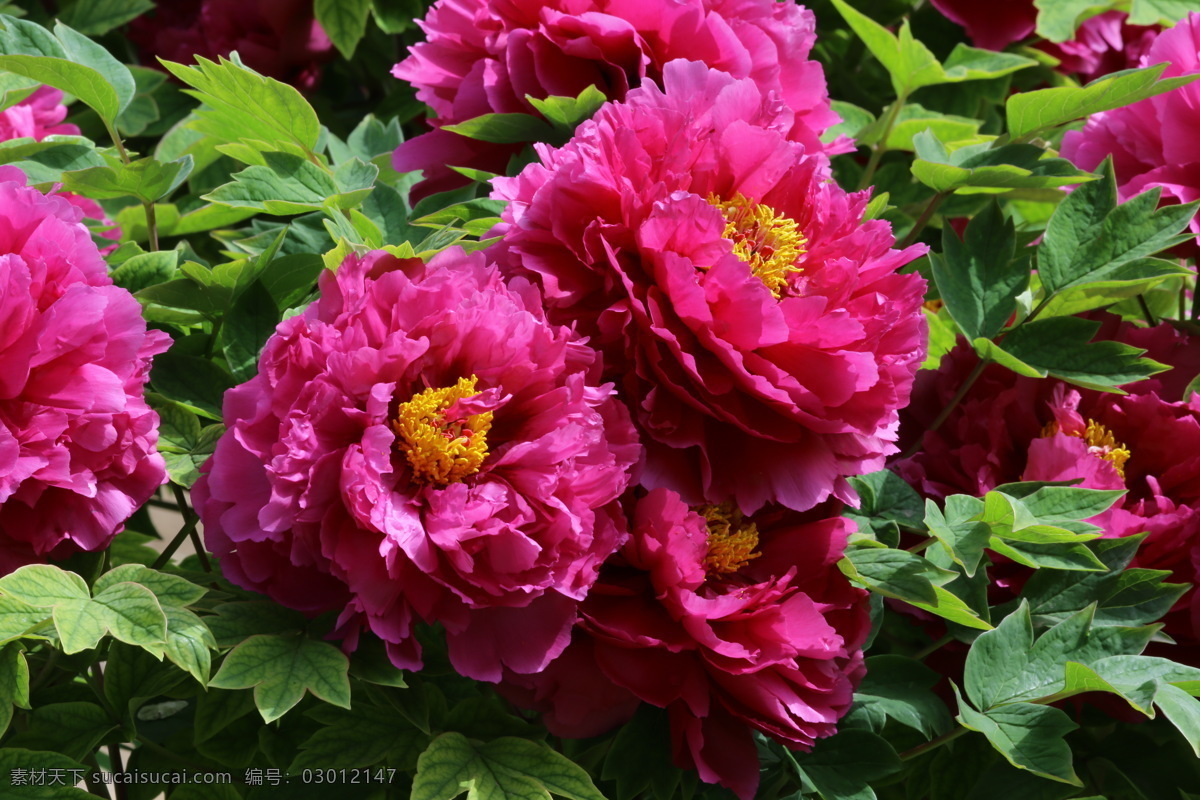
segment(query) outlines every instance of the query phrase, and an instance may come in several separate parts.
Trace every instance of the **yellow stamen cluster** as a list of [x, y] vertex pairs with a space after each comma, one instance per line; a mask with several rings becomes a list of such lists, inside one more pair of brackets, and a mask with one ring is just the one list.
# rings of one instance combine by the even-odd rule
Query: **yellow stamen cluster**
[[743, 524], [743, 516], [729, 503], [718, 506], [703, 506], [700, 511], [707, 521], [707, 534], [708, 549], [704, 564], [706, 571], [710, 574], [732, 574], [762, 555], [754, 551], [760, 541], [755, 523], [747, 522]]
[[[1123, 444], [1116, 441], [1112, 432], [1102, 425], [1089, 419], [1085, 430], [1081, 433], [1068, 434], [1083, 439], [1087, 445], [1089, 454], [1110, 462], [1114, 467], [1121, 478], [1125, 477], [1125, 464], [1131, 456], [1131, 451]], [[1060, 426], [1055, 421], [1046, 425], [1042, 433], [1043, 437], [1050, 436], [1061, 432]]]
[[398, 437], [396, 445], [405, 455], [411, 467], [414, 481], [445, 486], [460, 481], [477, 472], [488, 454], [486, 437], [492, 422], [492, 411], [465, 416], [453, 414], [448, 419], [446, 411], [458, 401], [476, 395], [476, 375], [468, 378], [460, 378], [455, 386], [443, 388], [430, 388], [416, 394], [407, 402], [399, 405], [396, 418], [391, 424]]
[[789, 275], [802, 270], [794, 263], [805, 253], [808, 241], [794, 220], [779, 215], [769, 206], [755, 203], [739, 193], [727, 201], [710, 194], [707, 201], [721, 211], [727, 222], [723, 236], [734, 242], [734, 254], [750, 266], [752, 273], [761, 280], [776, 297], [781, 297], [786, 289]]

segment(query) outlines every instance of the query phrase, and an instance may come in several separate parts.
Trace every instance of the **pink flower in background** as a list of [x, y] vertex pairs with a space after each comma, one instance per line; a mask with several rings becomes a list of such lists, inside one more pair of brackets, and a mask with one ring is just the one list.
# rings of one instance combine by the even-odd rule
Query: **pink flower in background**
[[[1200, 199], [1200, 156], [1193, 140], [1200, 129], [1200, 87], [1193, 83], [1131, 105], [1093, 115], [1082, 130], [1070, 131], [1064, 136], [1061, 154], [1083, 169], [1095, 170], [1107, 156], [1112, 156], [1119, 194], [1122, 201], [1158, 186], [1166, 203], [1188, 203]], [[1172, 28], [1161, 32], [1142, 60], [1143, 67], [1169, 61], [1164, 78], [1200, 73], [1200, 13], [1193, 13]], [[1193, 219], [1190, 230], [1200, 233], [1200, 221]]]
[[40, 141], [50, 135], [79, 135], [79, 128], [75, 125], [62, 123], [67, 114], [67, 108], [62, 103], [63, 94], [61, 90], [47, 86], [41, 86], [28, 97], [20, 102], [0, 112], [0, 141], [26, 137]]
[[888, 223], [863, 220], [868, 193], [846, 194], [831, 180], [826, 158], [787, 138], [793, 120], [787, 109], [753, 84], [699, 64], [678, 61], [666, 67], [664, 92], [651, 85], [630, 92], [625, 104], [608, 104], [564, 148], [537, 147], [542, 163], [529, 165], [517, 178], [496, 180], [496, 196], [509, 201], [496, 258], [508, 274], [531, 277], [543, 284], [550, 321], [573, 325], [604, 353], [609, 374], [620, 379], [648, 450], [642, 484], [674, 489], [693, 504], [733, 501], [750, 514], [769, 501], [804, 511], [829, 497], [852, 498], [845, 476], [877, 470], [894, 447], [900, 409], [924, 352], [923, 279], [896, 271], [923, 252], [922, 245], [896, 251]]
[[[0, 142], [18, 138], [30, 138], [40, 141], [51, 135], [79, 135], [80, 131], [77, 126], [63, 122], [67, 114], [67, 108], [62, 102], [63, 94], [61, 90], [47, 86], [41, 86], [24, 100], [0, 112]], [[94, 200], [62, 191], [58, 195], [82, 210], [85, 218], [95, 220], [101, 237], [115, 241], [121, 239], [121, 231], [107, 216], [103, 209]]]
[[153, 12], [135, 19], [129, 26], [129, 38], [137, 46], [146, 65], [159, 68], [156, 57], [185, 64], [193, 64], [197, 55], [212, 60], [236, 50], [246, 65], [263, 74], [305, 90], [313, 89], [319, 81], [322, 65], [335, 55], [332, 42], [315, 19], [312, 0], [159, 0]]
[[[1085, 83], [1112, 72], [1137, 66], [1153, 40], [1157, 27], [1129, 25], [1126, 12], [1111, 11], [1089, 18], [1081, 24], [1072, 39], [1060, 43], [1038, 40], [1033, 45], [1060, 60], [1059, 71], [1076, 76]], [[999, 51], [1034, 34], [1038, 11], [1033, 0], [1005, 0], [1001, 2], [981, 2], [977, 0], [932, 0], [932, 5], [949, 19], [963, 27], [974, 46]]]
[[112, 285], [103, 261], [81, 219], [82, 213], [62, 197], [44, 194], [25, 185], [25, 175], [15, 167], [0, 167], [0, 554], [0, 573], [7, 573], [25, 564], [105, 548], [127, 519], [167, 478], [163, 461], [156, 451], [158, 417], [145, 403], [144, 390], [152, 356], [166, 350], [171, 340], [165, 333], [146, 330], [139, 303], [125, 290]]
[[831, 735], [852, 701], [853, 690], [864, 671], [860, 649], [870, 628], [864, 591], [852, 587], [835, 565], [843, 553], [849, 524], [828, 507], [803, 515], [778, 510], [746, 519], [727, 506], [691, 511], [674, 493], [656, 489], [636, 504], [630, 540], [605, 570], [580, 610], [580, 623], [570, 648], [541, 675], [508, 675], [500, 690], [516, 703], [547, 712], [543, 720], [554, 734], [573, 737], [594, 736], [628, 719], [640, 701], [668, 709], [676, 764], [697, 769], [703, 781], [723, 783], [745, 800], [753, 797], [758, 783], [758, 761], [751, 732], [759, 731], [794, 749], [809, 750], [817, 738]]
[[[1172, 571], [1173, 582], [1196, 582], [1198, 564], [1193, 564], [1194, 553], [1200, 550], [1200, 405], [1179, 400], [1183, 385], [1195, 375], [1198, 354], [1194, 341], [1167, 327], [1145, 330], [1127, 324], [1115, 325], [1109, 317], [1107, 337], [1148, 349], [1148, 357], [1178, 365], [1174, 371], [1125, 387], [1129, 396], [1073, 388], [1058, 381], [1017, 377], [1000, 367], [990, 366], [937, 432], [925, 432], [923, 451], [894, 465], [897, 472], [926, 496], [940, 499], [955, 492], [979, 496], [1001, 484], [1016, 481], [1079, 481], [1084, 488], [1129, 490], [1113, 508], [1091, 521], [1113, 537], [1149, 532], [1136, 557], [1135, 566]], [[912, 405], [903, 415], [906, 438], [916, 438], [956, 391], [977, 361], [972, 349], [962, 345], [946, 357], [940, 369], [919, 375]], [[1200, 642], [1200, 597], [1190, 591], [1166, 618], [1167, 631], [1181, 641]]]
[[[415, 85], [418, 98], [434, 109], [436, 130], [404, 143], [396, 152], [395, 165], [399, 171], [423, 170], [427, 180], [417, 188], [418, 196], [462, 185], [466, 180], [445, 165], [477, 168], [501, 174], [521, 145], [488, 144], [444, 131], [440, 127], [490, 113], [538, 113], [526, 97], [575, 96], [592, 84], [611, 100], [623, 100], [627, 92], [648, 80], [660, 84], [664, 65], [675, 59], [699, 61], [737, 77], [751, 79], [764, 94], [772, 93], [796, 112], [789, 135], [813, 151], [822, 149], [818, 136], [840, 120], [830, 108], [822, 66], [808, 57], [815, 41], [815, 18], [806, 7], [769, 0], [692, 0], [649, 4], [632, 0], [556, 0], [552, 2], [465, 0], [438, 0], [421, 23], [428, 40], [413, 47], [410, 56], [395, 67], [392, 74]], [[843, 138], [833, 145], [834, 152], [848, 151], [850, 143]]]
[[348, 261], [320, 278], [321, 298], [303, 314], [282, 322], [262, 353], [257, 377], [226, 393], [224, 413], [228, 428], [194, 493], [208, 542], [231, 580], [306, 612], [342, 610], [341, 631], [351, 649], [364, 628], [384, 639], [397, 666], [415, 669], [420, 658], [411, 627], [417, 617], [445, 626], [452, 663], [463, 675], [498, 681], [502, 665], [519, 673], [539, 671], [566, 646], [577, 609], [605, 559], [620, 546], [626, 527], [617, 500], [641, 451], [631, 424], [609, 385], [599, 386], [597, 354], [566, 330], [543, 321], [539, 294], [524, 280], [506, 286], [483, 255], [450, 251], [427, 265], [377, 252]]

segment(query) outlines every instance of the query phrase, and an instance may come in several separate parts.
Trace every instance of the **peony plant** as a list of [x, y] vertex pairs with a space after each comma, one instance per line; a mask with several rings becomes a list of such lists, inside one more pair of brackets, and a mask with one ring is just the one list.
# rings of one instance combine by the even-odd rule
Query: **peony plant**
[[1200, 58], [1199, 18], [1186, 3], [716, 0], [433, 0], [11, 1], [0, 12], [0, 798], [137, 800], [340, 799], [803, 800], [1200, 797], [1200, 323], [1188, 122]]

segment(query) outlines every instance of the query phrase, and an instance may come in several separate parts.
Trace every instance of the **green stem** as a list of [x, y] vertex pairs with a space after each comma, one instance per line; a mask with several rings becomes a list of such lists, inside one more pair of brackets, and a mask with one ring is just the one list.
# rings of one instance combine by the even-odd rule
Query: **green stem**
[[131, 163], [131, 160], [116, 129], [110, 124], [105, 122], [106, 129], [118, 151], [120, 157], [123, 163], [127, 165]]
[[39, 688], [49, 676], [57, 661], [60, 654], [59, 650], [51, 648], [45, 662], [29, 686], [31, 694]]
[[913, 658], [917, 660], [922, 660], [931, 654], [952, 641], [954, 641], [954, 637], [950, 634], [945, 634], [940, 638], [916, 653]]
[[[981, 359], [965, 381], [950, 401], [927, 428], [925, 432], [935, 432], [944, 423], [951, 413], [964, 398], [970, 389], [980, 376], [990, 361]], [[901, 454], [900, 459], [906, 459], [914, 455], [922, 449], [924, 436], [921, 437], [907, 450]]]
[[940, 192], [934, 195], [900, 245], [901, 249], [905, 248], [914, 243], [933, 217], [938, 208], [948, 195]]
[[920, 553], [937, 542], [937, 538], [931, 536], [906, 549], [906, 552], [915, 553]]
[[[212, 566], [195, 526], [194, 524], [189, 533], [198, 559], [203, 570], [208, 573], [212, 573]], [[172, 483], [171, 486], [177, 505], [186, 518], [190, 516], [197, 517], [196, 512], [188, 506], [188, 502], [183, 490], [179, 485]]]
[[159, 250], [159, 240], [155, 206], [153, 202], [143, 204], [146, 220], [150, 248], [151, 252]]
[[1149, 307], [1145, 299], [1144, 294], [1138, 294], [1137, 298], [1144, 317], [1147, 323], [1150, 327], [1154, 327], [1158, 324], [1153, 313]]
[[883, 129], [879, 140], [872, 150], [866, 167], [858, 187], [859, 192], [865, 189], [870, 185], [882, 157], [887, 151], [887, 141], [896, 123], [900, 111], [906, 100], [906, 96], [899, 96], [890, 107], [885, 118]]
[[899, 754], [899, 758], [903, 761], [912, 759], [937, 748], [967, 733], [968, 729], [963, 727], [959, 727], [954, 730]]
[[184, 541], [188, 539], [197, 526], [198, 518], [194, 512], [186, 517], [183, 525], [160, 555], [150, 567], [157, 570], [165, 566]]
[[[108, 745], [107, 749], [109, 756], [111, 770], [114, 775], [125, 772], [121, 756], [119, 744], [114, 743]], [[128, 796], [128, 786], [123, 782], [118, 782], [114, 781], [115, 792], [116, 796], [115, 800], [127, 800]]]

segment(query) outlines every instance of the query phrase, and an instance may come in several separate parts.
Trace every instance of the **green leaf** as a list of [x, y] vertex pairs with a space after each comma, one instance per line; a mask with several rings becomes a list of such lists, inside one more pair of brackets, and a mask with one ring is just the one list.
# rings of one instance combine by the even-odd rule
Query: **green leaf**
[[544, 744], [511, 737], [504, 737], [485, 744], [476, 744], [460, 734], [451, 732], [438, 736], [419, 758], [417, 772], [413, 783], [412, 800], [450, 800], [467, 791], [470, 800], [544, 800], [550, 793], [572, 800], [604, 800], [585, 770]]
[[165, 646], [165, 654], [175, 664], [190, 674], [202, 685], [206, 685], [210, 674], [212, 651], [217, 647], [214, 637], [201, 618], [188, 609], [175, 606], [165, 606], [164, 611], [167, 618], [167, 632]]
[[21, 638], [43, 623], [49, 621], [51, 614], [44, 608], [35, 607], [10, 596], [0, 596], [0, 642]]
[[538, 117], [527, 114], [515, 113], [490, 113], [455, 124], [442, 126], [443, 130], [481, 141], [506, 144], [549, 140], [555, 138], [555, 129]]
[[136, 83], [129, 69], [110, 54], [105, 48], [79, 32], [60, 21], [55, 24], [54, 33], [62, 46], [66, 57], [69, 61], [92, 69], [105, 79], [116, 94], [118, 115], [128, 107], [136, 92]]
[[680, 772], [672, 763], [669, 722], [665, 711], [643, 703], [631, 720], [619, 728], [605, 757], [600, 777], [616, 784], [616, 796], [623, 798], [636, 797], [649, 790], [657, 797], [675, 798], [680, 779]]
[[87, 585], [80, 576], [51, 565], [34, 564], [22, 567], [0, 579], [0, 593], [34, 607], [47, 608], [53, 607], [60, 603], [80, 599], [88, 599], [90, 595]]
[[370, 11], [370, 0], [315, 0], [314, 11], [316, 19], [344, 58], [351, 59], [360, 41], [365, 34], [367, 21]]
[[1113, 6], [1113, 0], [1035, 0], [1034, 5], [1038, 8], [1036, 33], [1049, 41], [1059, 43], [1074, 39], [1080, 24], [1088, 18], [1109, 9]]
[[101, 575], [96, 581], [93, 587], [93, 592], [98, 595], [108, 588], [122, 582], [132, 582], [146, 587], [154, 594], [164, 608], [169, 606], [182, 607], [193, 604], [206, 594], [208, 590], [180, 577], [148, 568], [138, 564], [126, 564]]
[[65, 172], [107, 165], [107, 160], [91, 141], [83, 137], [57, 135], [38, 142], [28, 139], [18, 139], [0, 143], [0, 163], [11, 164], [20, 168], [27, 174], [30, 184], [61, 183]]
[[607, 97], [594, 85], [590, 85], [576, 97], [554, 96], [540, 99], [527, 95], [526, 100], [546, 118], [565, 138], [569, 138], [579, 124], [593, 116], [598, 109], [607, 101]]
[[[886, 144], [887, 149], [892, 150], [914, 151], [914, 137], [928, 130], [941, 141], [951, 143], [972, 138], [978, 135], [982, 120], [946, 114], [929, 110], [916, 103], [907, 103], [897, 115], [895, 123], [888, 137]], [[876, 138], [883, 132], [871, 130], [872, 136], [861, 137], [859, 144], [870, 144], [872, 138]]]
[[152, 0], [75, 0], [62, 6], [59, 17], [62, 21], [81, 33], [90, 36], [102, 35], [128, 22], [155, 6]]
[[401, 759], [423, 749], [428, 743], [427, 737], [391, 710], [356, 703], [352, 713], [328, 707], [328, 724], [318, 730], [301, 745], [301, 751], [286, 770], [293, 775], [307, 769], [335, 768], [340, 769], [363, 768], [382, 763], [390, 759]]
[[981, 709], [988, 710], [1007, 699], [1005, 686], [1018, 681], [1027, 663], [1026, 656], [1034, 642], [1033, 630], [1028, 607], [1023, 603], [1018, 609], [1006, 617], [992, 630], [978, 636], [972, 644], [967, 656], [964, 675], [964, 687], [971, 702]]
[[349, 152], [347, 157], [356, 157], [367, 162], [381, 155], [389, 155], [404, 141], [399, 122], [394, 118], [384, 123], [371, 114], [367, 114], [348, 136], [346, 142]]
[[1065, 159], [1047, 157], [1046, 151], [1029, 144], [1008, 144], [998, 147], [985, 143], [961, 147], [951, 152], [929, 130], [913, 136], [913, 147], [918, 157], [911, 168], [913, 176], [938, 192], [979, 193], [1000, 193], [1021, 189], [1044, 189], [1080, 183], [1094, 179], [1093, 174], [1081, 171]]
[[255, 165], [233, 175], [234, 180], [215, 189], [201, 199], [232, 207], [254, 209], [276, 215], [287, 215], [322, 209], [326, 199], [338, 195], [339, 187], [331, 174], [301, 157], [284, 153], [266, 153], [268, 166]]
[[943, 254], [931, 254], [931, 261], [937, 286], [948, 312], [969, 339], [993, 337], [1005, 327], [1017, 307], [1017, 298], [1028, 288], [1030, 277], [1028, 262], [1015, 259], [1016, 238], [1013, 222], [1006, 218], [997, 203], [992, 202], [969, 223], [962, 241], [948, 224], [943, 231]]
[[95, 110], [106, 124], [112, 125], [121, 109], [120, 97], [105, 75], [93, 68], [70, 60], [64, 44], [34, 23], [0, 14], [0, 68], [60, 89], [75, 96], [81, 101]]
[[887, 719], [892, 719], [921, 733], [929, 739], [946, 732], [951, 728], [951, 720], [945, 705], [932, 689], [940, 680], [939, 673], [912, 659], [895, 655], [879, 655], [866, 658], [867, 673], [854, 695], [854, 706], [850, 714], [851, 718], [866, 717], [876, 733], [882, 731]]
[[239, 297], [226, 317], [222, 333], [225, 356], [235, 380], [246, 381], [257, 372], [258, 356], [267, 339], [273, 334], [279, 321], [279, 312], [269, 290], [259, 281], [255, 281]]
[[242, 642], [228, 654], [217, 673], [210, 682], [210, 686], [228, 689], [254, 688], [255, 703], [265, 722], [272, 722], [281, 717], [301, 700], [306, 690], [324, 701], [347, 708], [351, 707], [348, 674], [348, 659], [335, 646], [300, 635], [256, 635]]
[[1090, 341], [1100, 327], [1100, 322], [1073, 317], [1057, 317], [1036, 320], [1016, 329], [1003, 340], [1002, 351], [1032, 368], [1039, 377], [1051, 376], [1085, 388], [1122, 393], [1114, 387], [1140, 380], [1168, 369], [1166, 365], [1140, 357], [1145, 351], [1116, 341]]
[[[89, 613], [102, 620], [105, 626], [116, 639], [151, 650], [157, 654], [161, 654], [161, 646], [165, 640], [167, 620], [162, 607], [151, 590], [139, 584], [124, 582], [115, 584], [96, 592], [91, 602]], [[58, 614], [56, 608], [55, 620], [58, 627]], [[67, 646], [64, 636], [64, 651]]]
[[131, 292], [136, 292], [153, 285], [165, 282], [173, 278], [177, 274], [178, 251], [158, 251], [157, 252], [141, 253], [130, 257], [109, 273], [114, 283]]
[[305, 158], [315, 154], [321, 126], [314, 110], [295, 87], [260, 75], [245, 67], [223, 58], [218, 64], [198, 56], [196, 68], [163, 61], [166, 69], [195, 90], [188, 92], [202, 101], [208, 107], [197, 112], [197, 118], [189, 124], [196, 131], [208, 134], [223, 142], [254, 142], [258, 150], [284, 150]]
[[[832, 100], [831, 105], [832, 109], [841, 118], [841, 122], [825, 131], [820, 140], [826, 144], [832, 142], [842, 135], [859, 140], [861, 132], [876, 121], [876, 117], [869, 111], [853, 104], [839, 100]], [[868, 143], [860, 140], [859, 143]]]
[[796, 762], [824, 798], [874, 797], [868, 782], [883, 779], [901, 770], [901, 763], [890, 743], [881, 737], [868, 731], [849, 729], [831, 737], [819, 740], [810, 753], [795, 753]]
[[168, 352], [155, 357], [151, 373], [151, 382], [155, 391], [203, 416], [218, 421], [222, 419], [220, 407], [224, 391], [236, 385], [231, 376], [212, 361], [203, 357], [176, 354]]
[[977, 518], [984, 508], [983, 500], [963, 495], [950, 495], [945, 502], [945, 513], [938, 509], [933, 500], [926, 500], [926, 511], [925, 522], [931, 534], [946, 546], [954, 561], [962, 566], [967, 578], [974, 575], [983, 556], [983, 552], [991, 536], [991, 527]]
[[1060, 204], [1047, 226], [1045, 237], [1038, 251], [1038, 272], [1047, 294], [1053, 294], [1064, 289], [1099, 282], [1133, 282], [1165, 275], [1158, 262], [1147, 257], [1191, 239], [1191, 234], [1181, 234], [1195, 214], [1200, 203], [1168, 206], [1157, 210], [1159, 190], [1143, 193], [1118, 206], [1112, 161], [1107, 160], [1101, 170], [1102, 180], [1079, 187]]
[[117, 727], [100, 705], [88, 702], [64, 702], [37, 706], [30, 715], [28, 728], [12, 736], [7, 743], [28, 749], [54, 751], [74, 760], [82, 760], [90, 754], [105, 735]]
[[131, 196], [143, 203], [151, 203], [164, 198], [171, 194], [191, 173], [193, 163], [191, 155], [186, 155], [177, 161], [164, 163], [151, 158], [140, 159], [127, 165], [95, 167], [63, 173], [64, 188], [72, 192], [96, 199], [110, 199]]
[[[96, 796], [84, 790], [68, 784], [74, 776], [86, 776], [90, 770], [77, 761], [53, 750], [37, 751], [15, 747], [4, 747], [0, 752], [0, 781], [7, 800], [87, 800], [95, 800]], [[37, 785], [28, 779], [23, 781], [13, 776], [28, 776], [36, 772], [47, 775], [52, 772], [65, 776], [62, 785]]]
[[207, 691], [198, 695], [195, 716], [194, 741], [198, 744], [212, 739], [233, 723], [251, 713], [255, 708], [251, 692], [222, 690], [210, 686]]
[[1160, 684], [1155, 697], [1155, 704], [1185, 737], [1196, 756], [1200, 758], [1200, 702], [1181, 689], [1169, 684]]
[[108, 648], [104, 673], [104, 694], [109, 703], [121, 716], [123, 725], [136, 727], [137, 713], [144, 703], [170, 691], [184, 680], [182, 673], [168, 665], [162, 663], [150, 653], [137, 647], [115, 642]]
[[1083, 87], [1060, 87], [1017, 93], [1010, 96], [1006, 104], [1007, 122], [1010, 136], [1019, 138], [1103, 111], [1129, 105], [1140, 100], [1160, 94], [1191, 82], [1200, 76], [1192, 75], [1162, 80], [1158, 80], [1168, 64], [1159, 64], [1148, 68], [1117, 72], [1093, 81]]
[[12, 642], [0, 649], [0, 737], [6, 733], [12, 718], [14, 706], [26, 709], [31, 709], [29, 695], [29, 671], [22, 646], [18, 643]]
[[1042, 777], [1076, 786], [1083, 786], [1073, 769], [1071, 749], [1062, 736], [1078, 727], [1064, 712], [1056, 708], [1026, 703], [1007, 705], [981, 715], [960, 699], [958, 721], [966, 727], [984, 734], [995, 748], [1014, 766]]
[[1171, 25], [1181, 20], [1191, 12], [1197, 10], [1194, 0], [1133, 0], [1128, 23], [1132, 25], [1151, 25], [1160, 24]]
[[934, 585], [935, 600], [932, 604], [914, 599], [905, 599], [909, 604], [966, 627], [989, 631], [992, 627], [990, 623], [980, 617], [978, 613], [959, 597], [942, 587]]
[[222, 604], [215, 607], [216, 616], [207, 617], [206, 622], [221, 648], [231, 647], [253, 636], [263, 634], [293, 634], [304, 630], [309, 620], [302, 614], [269, 601], [250, 601]]
[[846, 550], [846, 557], [853, 566], [853, 577], [873, 591], [894, 598], [931, 604], [939, 602], [934, 587], [954, 579], [956, 573], [938, 567], [920, 556], [901, 550], [877, 547], [859, 547]]
[[[1126, 493], [1122, 490], [1099, 490], [1065, 486], [1026, 484], [1006, 484], [996, 487], [996, 491], [1004, 494], [1011, 498], [1019, 498], [1026, 509], [1043, 522], [1089, 519], [1107, 510]], [[1025, 492], [1024, 487], [1031, 487], [1033, 491]]]
[[899, 525], [915, 528], [922, 526], [923, 501], [910, 485], [890, 470], [881, 470], [874, 473], [849, 478], [850, 484], [859, 497], [860, 502], [858, 510], [849, 510], [843, 515], [855, 521], [861, 535], [873, 534], [876, 539], [894, 547], [899, 541]]

